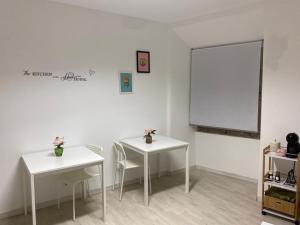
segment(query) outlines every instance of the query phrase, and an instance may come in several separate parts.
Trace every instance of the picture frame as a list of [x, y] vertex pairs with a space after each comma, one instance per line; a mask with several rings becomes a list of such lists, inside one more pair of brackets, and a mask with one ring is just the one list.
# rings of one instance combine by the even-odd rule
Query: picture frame
[[122, 71], [120, 72], [119, 73], [119, 82], [120, 94], [129, 94], [133, 93], [133, 79], [132, 72], [126, 71]]
[[137, 72], [138, 73], [150, 73], [150, 52], [148, 51], [139, 51], [139, 49], [136, 53]]

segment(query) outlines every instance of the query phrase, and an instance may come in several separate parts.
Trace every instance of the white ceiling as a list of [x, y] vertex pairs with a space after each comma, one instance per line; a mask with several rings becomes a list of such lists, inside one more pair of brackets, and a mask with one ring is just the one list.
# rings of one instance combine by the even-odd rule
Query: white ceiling
[[263, 0], [51, 0], [61, 3], [80, 6], [82, 7], [100, 10], [105, 12], [109, 12], [127, 16], [162, 22], [169, 24], [173, 24], [188, 20], [212, 13], [220, 12], [221, 11], [245, 6], [249, 6], [252, 4], [256, 4]]

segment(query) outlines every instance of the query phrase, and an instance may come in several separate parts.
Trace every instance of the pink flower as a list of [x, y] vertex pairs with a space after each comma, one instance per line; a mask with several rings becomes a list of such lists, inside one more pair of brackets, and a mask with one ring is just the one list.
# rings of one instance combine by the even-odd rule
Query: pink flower
[[152, 129], [152, 128], [149, 128], [145, 129], [145, 135], [155, 134], [155, 131], [157, 131]]
[[56, 137], [53, 142], [54, 145], [56, 146], [60, 146], [64, 144], [64, 138]]
[[148, 129], [145, 129], [145, 134], [148, 135], [152, 133], [150, 132], [154, 131], [150, 128], [146, 128]]

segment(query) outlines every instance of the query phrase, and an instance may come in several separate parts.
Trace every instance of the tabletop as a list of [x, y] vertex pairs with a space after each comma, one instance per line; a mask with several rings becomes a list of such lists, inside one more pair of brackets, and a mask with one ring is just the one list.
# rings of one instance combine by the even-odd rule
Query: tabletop
[[30, 174], [40, 174], [53, 172], [65, 169], [73, 168], [88, 165], [92, 165], [100, 163], [105, 160], [104, 158], [83, 146], [78, 146], [76, 147], [68, 147], [64, 148], [63, 156], [59, 157], [55, 156], [54, 150], [36, 152], [23, 154], [22, 158]]
[[153, 135], [152, 138], [152, 143], [150, 144], [145, 143], [145, 138], [143, 137], [128, 138], [120, 140], [120, 141], [123, 145], [131, 147], [139, 150], [145, 152], [154, 152], [159, 151], [172, 149], [176, 148], [185, 147], [189, 145], [189, 143], [178, 140], [170, 137], [159, 135]]

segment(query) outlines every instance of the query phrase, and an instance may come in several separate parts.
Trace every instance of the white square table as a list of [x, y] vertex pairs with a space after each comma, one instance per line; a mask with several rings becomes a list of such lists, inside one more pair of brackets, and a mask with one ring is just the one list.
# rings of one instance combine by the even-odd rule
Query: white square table
[[154, 141], [150, 144], [145, 143], [145, 138], [143, 137], [132, 138], [128, 138], [120, 140], [120, 142], [123, 146], [127, 148], [143, 155], [144, 157], [144, 203], [147, 207], [149, 203], [148, 194], [148, 154], [159, 153], [174, 150], [180, 149], [181, 148], [185, 149], [186, 158], [185, 163], [186, 163], [185, 174], [185, 192], [188, 193], [189, 191], [189, 143], [178, 140], [168, 137], [160, 135], [152, 135], [153, 140]]
[[55, 157], [54, 150], [48, 151], [43, 151], [24, 154], [22, 156], [25, 168], [23, 172], [23, 180], [24, 202], [24, 212], [27, 216], [27, 201], [26, 178], [26, 173], [30, 178], [32, 209], [32, 224], [36, 225], [36, 213], [35, 190], [35, 177], [47, 175], [52, 174], [65, 172], [77, 169], [89, 167], [95, 165], [102, 166], [101, 174], [102, 184], [102, 199], [103, 215], [103, 219], [105, 222], [106, 206], [106, 195], [104, 173], [104, 158], [100, 156], [83, 146], [76, 147], [67, 147], [64, 149], [63, 156], [59, 157]]

